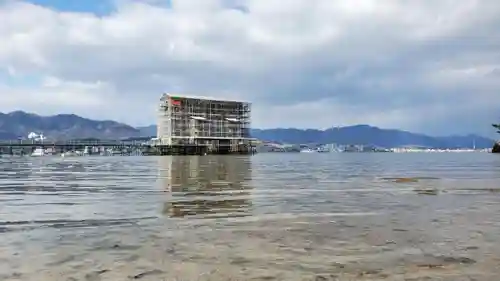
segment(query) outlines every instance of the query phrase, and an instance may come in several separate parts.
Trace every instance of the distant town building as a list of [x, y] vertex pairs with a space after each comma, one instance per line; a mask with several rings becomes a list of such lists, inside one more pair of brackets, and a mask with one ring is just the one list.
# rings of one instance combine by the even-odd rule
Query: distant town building
[[157, 139], [161, 144], [170, 145], [195, 144], [198, 145], [226, 146], [249, 145], [252, 140], [250, 134], [251, 110], [251, 104], [247, 102], [216, 99], [204, 97], [193, 97], [169, 94], [163, 94], [160, 100]]
[[27, 138], [30, 140], [40, 142], [38, 141], [43, 141], [47, 138], [42, 134], [38, 134], [34, 132], [30, 132], [32, 133], [28, 134]]

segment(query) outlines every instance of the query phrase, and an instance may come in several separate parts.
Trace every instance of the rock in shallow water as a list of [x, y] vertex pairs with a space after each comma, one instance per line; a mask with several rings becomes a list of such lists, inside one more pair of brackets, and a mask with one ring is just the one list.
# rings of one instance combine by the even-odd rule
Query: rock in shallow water
[[500, 142], [496, 142], [493, 147], [492, 149], [492, 153], [500, 153]]

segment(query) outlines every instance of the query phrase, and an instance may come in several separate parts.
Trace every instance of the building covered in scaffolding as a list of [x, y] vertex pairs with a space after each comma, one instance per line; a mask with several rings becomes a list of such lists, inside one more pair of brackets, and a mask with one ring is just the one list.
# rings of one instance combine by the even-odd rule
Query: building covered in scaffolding
[[168, 94], [163, 94], [160, 100], [157, 137], [159, 142], [163, 145], [205, 145], [214, 149], [221, 150], [227, 149], [235, 151], [242, 146], [250, 146], [251, 137], [250, 134], [251, 110], [251, 104], [247, 102], [216, 99], [201, 97], [192, 97]]

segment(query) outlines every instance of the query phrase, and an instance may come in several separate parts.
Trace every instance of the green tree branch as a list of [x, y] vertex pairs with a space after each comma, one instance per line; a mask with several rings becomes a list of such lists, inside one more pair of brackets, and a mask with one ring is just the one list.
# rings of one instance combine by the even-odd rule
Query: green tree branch
[[500, 133], [500, 124], [492, 124], [492, 126], [498, 130], [497, 133]]

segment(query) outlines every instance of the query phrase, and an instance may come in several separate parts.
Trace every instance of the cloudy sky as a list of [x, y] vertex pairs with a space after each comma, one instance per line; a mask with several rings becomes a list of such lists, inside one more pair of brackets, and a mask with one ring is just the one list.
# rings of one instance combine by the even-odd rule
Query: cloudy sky
[[387, 128], [396, 128], [437, 135], [473, 133], [493, 136], [490, 124], [500, 119], [500, 1], [496, 0], [342, 0], [76, 0], [0, 0], [0, 111], [7, 112], [19, 109], [45, 115], [59, 113], [74, 113], [95, 119], [112, 119], [135, 125], [147, 125], [155, 122], [156, 103], [162, 92], [180, 93], [242, 99], [253, 102], [253, 126], [261, 128], [277, 127], [320, 128], [357, 124], [369, 124]]

